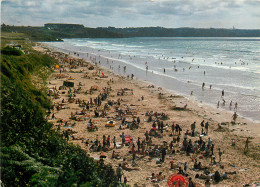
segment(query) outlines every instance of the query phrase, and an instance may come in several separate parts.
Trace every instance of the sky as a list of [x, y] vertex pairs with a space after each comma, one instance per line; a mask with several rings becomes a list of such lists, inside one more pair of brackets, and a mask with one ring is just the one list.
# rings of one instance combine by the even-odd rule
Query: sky
[[187, 27], [206, 28], [231, 28], [233, 27], [241, 29], [260, 29], [260, 0], [1, 0], [1, 22], [10, 25], [37, 26], [42, 26], [46, 23], [69, 23], [82, 24], [86, 27], [144, 27], [157, 26], [169, 28]]

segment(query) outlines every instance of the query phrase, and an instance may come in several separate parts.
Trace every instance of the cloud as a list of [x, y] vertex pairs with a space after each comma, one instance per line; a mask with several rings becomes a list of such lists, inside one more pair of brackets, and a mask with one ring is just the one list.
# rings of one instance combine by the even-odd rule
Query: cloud
[[[47, 22], [80, 23], [90, 27], [107, 26], [125, 27], [138, 26], [162, 26], [167, 27], [190, 26], [196, 27], [198, 24], [202, 27], [229, 27], [232, 22], [242, 27], [252, 28], [259, 27], [259, 10], [260, 0], [172, 0], [87, 0], [4, 0], [1, 7], [2, 21], [7, 24], [24, 25], [42, 25]], [[233, 18], [239, 15], [240, 20]]]

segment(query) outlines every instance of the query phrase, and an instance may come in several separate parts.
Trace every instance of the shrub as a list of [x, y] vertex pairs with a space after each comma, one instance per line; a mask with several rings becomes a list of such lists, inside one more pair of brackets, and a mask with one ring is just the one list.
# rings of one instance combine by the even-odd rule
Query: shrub
[[15, 48], [13, 48], [8, 46], [6, 47], [1, 50], [1, 54], [8, 55], [20, 56], [24, 53], [23, 52]]

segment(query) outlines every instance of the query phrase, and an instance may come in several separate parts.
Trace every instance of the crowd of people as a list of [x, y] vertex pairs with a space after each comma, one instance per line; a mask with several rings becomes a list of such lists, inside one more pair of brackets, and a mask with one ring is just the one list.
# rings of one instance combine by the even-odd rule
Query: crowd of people
[[[85, 137], [76, 137], [71, 129], [62, 128], [69, 124], [64, 118], [58, 124], [59, 129], [69, 141], [76, 141], [80, 140], [86, 150], [89, 154], [106, 152], [112, 155], [108, 159], [121, 161], [115, 169], [119, 181], [126, 183], [129, 181], [123, 171], [142, 170], [138, 163], [143, 160], [149, 158], [150, 161], [156, 159], [156, 165], [168, 165], [165, 161], [169, 161], [169, 169], [188, 178], [191, 185], [193, 180], [198, 179], [204, 180], [205, 184], [216, 183], [228, 178], [229, 175], [236, 174], [232, 171], [225, 171], [222, 176], [219, 171], [223, 169], [221, 158], [225, 153], [221, 147], [216, 147], [213, 139], [211, 138], [209, 129], [212, 128], [210, 122], [205, 120], [192, 122], [189, 129], [185, 129], [182, 124], [177, 123], [167, 115], [166, 111], [156, 111], [156, 109], [147, 112], [143, 114], [139, 113], [135, 103], [130, 104], [125, 102], [126, 98], [134, 94], [134, 90], [128, 88], [114, 89], [113, 85], [117, 80], [111, 79], [107, 82], [107, 86], [102, 87], [91, 85], [90, 89], [84, 89], [84, 85], [80, 82], [77, 88], [60, 86], [58, 90], [55, 86], [50, 88], [49, 95], [54, 101], [53, 106], [49, 111], [53, 113], [51, 120], [56, 119], [55, 115], [63, 110], [69, 109], [68, 104], [71, 103], [76, 104], [78, 108], [75, 112], [71, 112], [69, 120], [77, 122], [83, 121], [90, 132], [99, 132], [101, 126], [94, 120], [103, 118], [116, 121], [117, 125], [113, 127], [115, 131], [123, 132], [118, 136], [112, 134], [104, 134], [100, 133], [101, 139], [97, 133], [95, 137], [87, 133]], [[70, 58], [66, 55], [62, 53], [49, 53], [59, 61], [59, 74], [68, 73], [81, 67], [80, 72], [86, 76], [82, 77], [90, 79], [97, 76], [101, 73], [98, 69], [88, 70], [89, 64], [81, 59]], [[159, 182], [165, 180], [165, 175], [160, 171], [158, 174], [152, 173], [151, 176], [146, 178], [152, 182]], [[145, 132], [142, 134], [138, 133], [138, 136], [130, 137], [130, 141], [126, 141], [126, 137], [125, 130], [129, 130], [135, 132], [140, 129]], [[173, 159], [177, 155], [182, 155], [187, 161], [183, 163]], [[139, 103], [144, 101], [144, 95], [139, 99]], [[245, 148], [248, 151], [248, 142]], [[84, 100], [83, 98], [78, 95], [84, 95]], [[215, 166], [213, 171], [211, 166]], [[99, 159], [103, 161], [104, 157]], [[124, 181], [121, 179], [124, 175]], [[76, 111], [80, 108], [80, 112]], [[134, 79], [132, 74], [131, 79]], [[224, 96], [224, 89], [222, 94]]]

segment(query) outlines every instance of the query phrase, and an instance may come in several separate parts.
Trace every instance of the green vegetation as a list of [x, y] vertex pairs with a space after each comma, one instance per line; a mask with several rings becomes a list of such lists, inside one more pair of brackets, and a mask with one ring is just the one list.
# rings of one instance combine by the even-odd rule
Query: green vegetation
[[17, 33], [22, 33], [31, 40], [34, 41], [62, 41], [61, 38], [114, 38], [123, 37], [121, 36], [123, 35], [99, 28], [88, 28], [84, 27], [75, 29], [73, 28], [62, 28], [49, 29], [45, 27], [35, 27], [27, 26], [29, 27], [21, 26], [11, 26], [3, 24], [1, 26], [2, 32]]
[[7, 32], [24, 33], [30, 40], [37, 41], [62, 41], [61, 38], [111, 38], [134, 37], [260, 37], [260, 29], [229, 29], [201, 28], [190, 28], [186, 27], [182, 28], [175, 28], [153, 27], [133, 27], [125, 28], [105, 27], [91, 28], [76, 24], [61, 24], [57, 23], [55, 24], [47, 24], [43, 27], [19, 26], [13, 26], [2, 24], [1, 26], [2, 32]]
[[[1, 159], [1, 180], [5, 186], [101, 186], [118, 186], [113, 168], [112, 167], [96, 162], [91, 158], [86, 155], [85, 151], [78, 146], [68, 143], [65, 139], [63, 135], [53, 128], [53, 124], [50, 123], [44, 118], [45, 112], [51, 105], [44, 89], [40, 90], [32, 83], [32, 76], [44, 69], [45, 74], [50, 72], [53, 65], [57, 62], [47, 55], [44, 55], [37, 52], [30, 52], [30, 54], [24, 54], [18, 50], [10, 48], [3, 48], [1, 56], [1, 140], [1, 149], [0, 153]], [[41, 78], [47, 78], [42, 75]]]
[[23, 54], [22, 51], [18, 50], [15, 48], [13, 48], [8, 46], [6, 47], [1, 50], [1, 54], [7, 55], [11, 55], [20, 56]]

